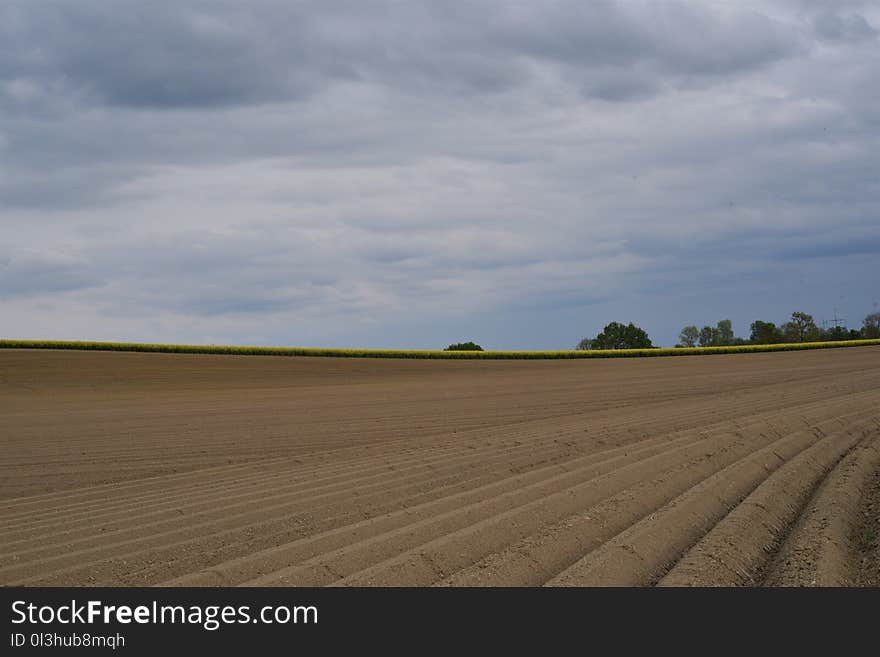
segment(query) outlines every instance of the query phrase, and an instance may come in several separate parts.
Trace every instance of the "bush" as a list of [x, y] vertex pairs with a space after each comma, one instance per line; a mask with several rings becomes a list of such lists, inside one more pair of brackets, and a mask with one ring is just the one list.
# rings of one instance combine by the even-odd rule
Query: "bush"
[[444, 351], [483, 351], [481, 346], [473, 342], [462, 343], [452, 344], [447, 347]]
[[653, 347], [652, 343], [645, 331], [632, 323], [626, 325], [616, 322], [610, 322], [592, 342], [593, 349], [603, 350], [610, 349], [649, 349]]
[[766, 322], [757, 320], [751, 324], [751, 329], [750, 340], [752, 344], [773, 344], [782, 343], [784, 339], [782, 332], [773, 322]]

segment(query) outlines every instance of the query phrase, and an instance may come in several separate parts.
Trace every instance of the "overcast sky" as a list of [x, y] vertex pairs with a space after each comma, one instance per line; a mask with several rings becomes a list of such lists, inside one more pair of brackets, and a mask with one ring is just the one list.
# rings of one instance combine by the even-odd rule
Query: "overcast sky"
[[796, 309], [830, 320], [835, 310], [854, 327], [880, 304], [880, 10], [877, 2], [801, 0], [673, 2], [651, 1], [281, 1], [4, 0], [0, 5], [0, 337], [323, 346], [437, 348], [468, 339], [494, 349], [570, 348], [611, 321], [637, 322], [659, 345], [672, 346], [682, 325], [732, 319], [738, 336], [756, 319], [780, 322]]

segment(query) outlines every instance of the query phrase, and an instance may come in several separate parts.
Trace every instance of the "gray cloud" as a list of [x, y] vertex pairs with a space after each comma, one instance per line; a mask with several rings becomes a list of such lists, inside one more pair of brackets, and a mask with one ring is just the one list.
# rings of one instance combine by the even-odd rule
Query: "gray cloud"
[[855, 13], [840, 14], [827, 11], [823, 11], [814, 18], [814, 26], [817, 34], [821, 39], [833, 42], [849, 42], [876, 39], [878, 32], [861, 14]]
[[498, 348], [566, 348], [611, 320], [642, 322], [659, 343], [672, 344], [681, 325], [730, 316], [741, 333], [756, 316], [777, 321], [797, 307], [819, 315], [835, 307], [855, 318], [874, 304], [872, 256], [878, 254], [880, 107], [878, 9], [870, 3], [547, 2], [529, 3], [461, 2], [238, 3], [32, 2], [14, 0], [0, 6], [0, 295], [5, 334], [46, 337], [427, 347], [473, 338]]
[[0, 299], [14, 297], [43, 296], [97, 286], [101, 283], [100, 278], [96, 277], [86, 262], [81, 258], [68, 253], [34, 249], [17, 249], [0, 253]]
[[[227, 4], [221, 14], [213, 14], [202, 2], [190, 7], [173, 3], [144, 4], [127, 0], [113, 5], [87, 0], [74, 6], [66, 2], [12, 3], [3, 10], [5, 63], [0, 70], [7, 79], [27, 78], [46, 88], [60, 86], [110, 104], [143, 107], [179, 107], [212, 106], [284, 96], [293, 98], [307, 91], [309, 83], [305, 76], [298, 76], [295, 60], [291, 69], [263, 67], [276, 56], [263, 40], [270, 25], [250, 23], [241, 10]], [[296, 37], [286, 46], [289, 57], [303, 58], [302, 43]]]
[[[792, 31], [765, 16], [748, 12], [728, 17], [684, 3], [649, 3], [636, 9], [628, 4], [606, 1], [589, 3], [565, 2], [525, 5], [470, 1], [451, 11], [428, 2], [300, 3], [260, 0], [244, 7], [237, 3], [143, 3], [130, 0], [109, 4], [94, 0], [34, 3], [23, 0], [7, 3], [0, 16], [2, 47], [0, 78], [20, 84], [6, 88], [7, 102], [43, 95], [77, 94], [86, 100], [129, 107], [214, 107], [304, 98], [337, 81], [376, 82], [418, 94], [495, 93], [521, 84], [536, 65], [564, 67], [569, 76], [601, 79], [582, 85], [583, 90], [605, 99], [634, 98], [635, 81], [612, 82], [607, 69], [624, 79], [636, 63], [647, 63], [657, 77], [721, 75], [757, 68], [792, 54], [797, 45]], [[836, 29], [854, 31], [850, 16]]]

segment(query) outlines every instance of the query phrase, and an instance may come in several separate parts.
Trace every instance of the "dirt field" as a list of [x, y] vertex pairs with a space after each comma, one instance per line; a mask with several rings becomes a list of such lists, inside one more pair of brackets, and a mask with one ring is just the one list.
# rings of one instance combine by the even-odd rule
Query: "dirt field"
[[880, 346], [848, 349], [678, 358], [564, 361], [457, 361], [341, 359], [0, 350], [0, 584], [49, 585], [775, 585], [880, 584]]

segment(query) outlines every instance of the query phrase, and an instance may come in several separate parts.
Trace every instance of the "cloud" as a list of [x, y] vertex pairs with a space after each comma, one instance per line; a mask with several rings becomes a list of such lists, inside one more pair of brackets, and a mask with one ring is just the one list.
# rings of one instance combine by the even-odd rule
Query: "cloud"
[[0, 299], [35, 296], [42, 297], [56, 293], [62, 293], [100, 285], [102, 281], [91, 273], [87, 263], [81, 258], [71, 254], [57, 251], [32, 249], [5, 250], [0, 252]]
[[247, 3], [28, 2], [13, 0], [0, 8], [0, 287], [6, 334], [47, 337], [63, 328], [91, 338], [430, 347], [470, 338], [501, 348], [569, 347], [610, 320], [641, 321], [659, 344], [672, 344], [684, 323], [713, 323], [725, 315], [746, 328], [757, 312], [770, 321], [785, 318], [795, 301], [810, 313], [834, 306], [855, 317], [876, 300], [870, 285], [880, 196], [877, 8], [869, 3], [787, 3], [581, 2], [554, 0], [536, 3], [456, 2]]
[[873, 40], [877, 38], [878, 31], [860, 14], [854, 13], [840, 14], [829, 11], [823, 11], [814, 18], [814, 27], [817, 35], [823, 40], [833, 42], [856, 42], [866, 40]]
[[95, 0], [33, 3], [22, 0], [7, 3], [2, 11], [0, 79], [6, 80], [6, 102], [67, 93], [104, 104], [143, 108], [205, 108], [306, 98], [339, 81], [373, 82], [415, 94], [489, 94], [521, 85], [537, 65], [561, 68], [569, 75], [590, 79], [595, 71], [606, 80], [583, 85], [584, 91], [608, 99], [632, 99], [635, 82], [612, 84], [607, 69], [626, 79], [629, 67], [644, 63], [659, 77], [722, 75], [760, 67], [791, 54], [796, 46], [792, 32], [764, 15], [752, 13], [721, 14], [686, 3], [552, 2], [528, 5], [468, 1], [449, 11], [429, 2], [303, 3], [257, 0], [244, 9], [239, 3], [117, 2], [111, 5]]

